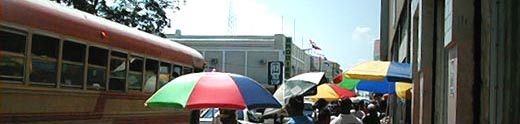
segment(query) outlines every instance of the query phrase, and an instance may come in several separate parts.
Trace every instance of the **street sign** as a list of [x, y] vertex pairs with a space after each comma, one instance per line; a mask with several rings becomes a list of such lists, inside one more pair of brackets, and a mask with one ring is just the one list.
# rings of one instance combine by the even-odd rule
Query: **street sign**
[[268, 84], [271, 85], [280, 85], [282, 83], [283, 79], [283, 62], [279, 61], [270, 61], [268, 64]]

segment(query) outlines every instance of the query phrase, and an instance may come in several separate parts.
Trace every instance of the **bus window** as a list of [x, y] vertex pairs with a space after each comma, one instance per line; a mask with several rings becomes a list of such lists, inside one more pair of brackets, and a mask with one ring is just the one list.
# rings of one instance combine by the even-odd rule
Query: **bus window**
[[162, 62], [161, 62], [159, 70], [159, 88], [163, 86], [170, 81], [170, 73], [172, 69], [171, 70], [171, 65], [170, 63]]
[[181, 75], [182, 75], [182, 66], [177, 65], [173, 65], [172, 80], [176, 78]]
[[71, 87], [77, 87], [79, 88], [83, 86], [84, 62], [86, 50], [86, 46], [85, 45], [69, 41], [64, 41], [63, 44], [63, 54], [62, 56], [63, 60], [62, 71], [61, 82], [62, 86]]
[[87, 85], [88, 89], [103, 90], [105, 89], [106, 85], [106, 72], [107, 68], [106, 68], [108, 61], [107, 63], [108, 57], [108, 50], [96, 47], [89, 47], [89, 53], [87, 79]]
[[194, 68], [194, 70], [192, 70], [196, 73], [205, 71], [204, 70], [203, 68]]
[[31, 47], [32, 63], [30, 68], [29, 66], [30, 72], [30, 81], [31, 81], [37, 84], [56, 85], [57, 69], [57, 62], [59, 43], [59, 39], [51, 37], [35, 34], [32, 38], [32, 49]]
[[184, 67], [183, 70], [183, 74], [188, 74], [193, 72], [192, 68], [188, 67]]
[[150, 59], [146, 59], [145, 74], [145, 82], [144, 91], [148, 93], [152, 93], [155, 91], [157, 82], [157, 74], [159, 70], [158, 71], [159, 63], [159, 62], [155, 60]]
[[0, 45], [1, 56], [0, 61], [0, 80], [10, 80], [22, 82], [24, 77], [25, 58], [26, 35], [28, 34], [24, 33], [18, 33], [3, 31], [4, 30], [0, 31], [0, 39], [2, 42]]
[[126, 78], [127, 65], [126, 54], [124, 53], [113, 51], [112, 51], [111, 54], [112, 55], [110, 61], [110, 72], [109, 89], [111, 90], [115, 90], [124, 91], [126, 83], [125, 84]]
[[130, 65], [129, 69], [130, 69], [128, 76], [129, 89], [132, 90], [140, 91], [142, 87], [143, 77], [144, 60], [142, 57], [132, 56], [130, 59]]

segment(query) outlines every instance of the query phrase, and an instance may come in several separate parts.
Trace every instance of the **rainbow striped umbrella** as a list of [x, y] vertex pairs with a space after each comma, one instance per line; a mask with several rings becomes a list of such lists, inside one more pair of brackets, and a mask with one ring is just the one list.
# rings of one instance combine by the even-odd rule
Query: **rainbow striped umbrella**
[[335, 77], [334, 81], [339, 87], [347, 89], [352, 91], [354, 90], [369, 91], [367, 92], [381, 93], [396, 94], [401, 98], [405, 99], [409, 99], [410, 97], [411, 96], [407, 95], [407, 91], [411, 89], [413, 86], [413, 84], [404, 82], [390, 82], [386, 80], [381, 81], [367, 80], [352, 79], [342, 74], [336, 77]]
[[265, 89], [258, 83], [250, 78], [238, 74], [215, 72], [202, 72], [200, 73], [194, 73], [181, 76], [169, 82], [155, 93], [145, 102], [145, 106], [152, 108], [168, 108], [191, 109], [216, 108], [239, 109], [274, 108], [280, 108], [281, 106], [279, 102]]
[[384, 61], [368, 61], [370, 62], [365, 62], [357, 65], [345, 72], [348, 77], [352, 79], [371, 80], [386, 80], [394, 82], [410, 82], [412, 81], [411, 72], [411, 68], [410, 64], [406, 63], [400, 63]]
[[411, 95], [407, 93], [413, 86], [414, 85], [410, 83], [400, 82], [383, 82], [385, 83], [370, 81], [366, 81], [358, 84], [357, 89], [357, 90], [368, 91], [378, 93], [382, 93], [395, 94], [399, 97], [403, 99], [410, 99], [411, 97]]
[[310, 97], [310, 100], [314, 101], [318, 101], [320, 99], [325, 99], [325, 100], [330, 102], [339, 100], [340, 99], [344, 99], [357, 96], [355, 95], [357, 94], [349, 90], [342, 88], [341, 88], [335, 84], [328, 83], [326, 84], [322, 84], [317, 87], [317, 94], [315, 95]]

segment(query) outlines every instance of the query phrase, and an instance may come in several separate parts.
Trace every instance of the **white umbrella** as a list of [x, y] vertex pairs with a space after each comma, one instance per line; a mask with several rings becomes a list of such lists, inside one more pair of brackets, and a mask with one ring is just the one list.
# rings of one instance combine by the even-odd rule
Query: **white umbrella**
[[[290, 97], [300, 95], [313, 95], [317, 92], [316, 91], [312, 92], [308, 91], [315, 87], [319, 84], [324, 82], [324, 72], [308, 72], [310, 73], [305, 73], [297, 75], [287, 80], [277, 89], [273, 95], [274, 96], [276, 100], [278, 100], [283, 107], [282, 108], [287, 104], [285, 104]], [[272, 114], [279, 113], [282, 109], [268, 108], [264, 111], [264, 115], [268, 115]]]

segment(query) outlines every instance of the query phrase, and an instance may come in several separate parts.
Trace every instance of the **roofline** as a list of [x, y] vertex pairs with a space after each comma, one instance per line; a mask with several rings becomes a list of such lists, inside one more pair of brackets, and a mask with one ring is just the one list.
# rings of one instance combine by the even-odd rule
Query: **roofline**
[[[1, 16], [3, 23], [10, 23], [52, 32], [69, 36], [95, 43], [126, 50], [130, 52], [142, 54], [160, 58], [171, 61], [178, 62], [182, 64], [198, 67], [202, 67], [204, 59], [202, 55], [194, 49], [176, 42], [135, 29], [121, 24], [74, 9], [60, 5], [51, 1], [33, 0], [2, 0], [1, 8], [3, 12]], [[104, 33], [108, 35], [107, 37], [101, 37], [100, 33]]]
[[277, 36], [275, 35], [271, 35], [273, 36], [267, 35], [184, 35], [170, 34], [166, 34], [167, 37], [171, 39], [273, 39]]

